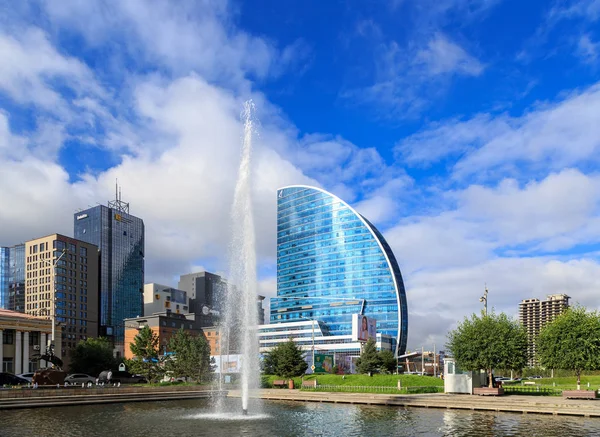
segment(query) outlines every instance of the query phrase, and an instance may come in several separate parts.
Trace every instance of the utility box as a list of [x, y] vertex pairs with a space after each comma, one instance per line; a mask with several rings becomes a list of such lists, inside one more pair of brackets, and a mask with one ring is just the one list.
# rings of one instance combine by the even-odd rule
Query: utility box
[[454, 358], [445, 358], [444, 367], [444, 393], [473, 394], [473, 388], [484, 386], [486, 383], [486, 374], [480, 371], [476, 372], [461, 370], [456, 364]]

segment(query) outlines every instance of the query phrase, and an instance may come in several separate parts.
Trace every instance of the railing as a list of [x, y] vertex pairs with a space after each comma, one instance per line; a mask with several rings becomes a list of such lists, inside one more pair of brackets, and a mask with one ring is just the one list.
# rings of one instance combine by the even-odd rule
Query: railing
[[305, 391], [339, 392], [375, 393], [402, 394], [434, 393], [443, 393], [443, 386], [411, 386], [399, 388], [392, 386], [365, 386], [343, 385], [322, 385], [320, 384], [315, 387], [302, 386], [300, 390]]
[[218, 391], [218, 387], [207, 385], [200, 385], [196, 386], [123, 386], [119, 387], [107, 386], [94, 386], [90, 388], [78, 386], [59, 387], [53, 386], [42, 386], [36, 389], [24, 387], [20, 388], [0, 388], [0, 399], [31, 398], [39, 398], [65, 396], [83, 396], [98, 395], [121, 394], [135, 394], [172, 392]]
[[503, 385], [502, 387], [504, 390], [505, 394], [526, 395], [554, 396], [561, 396], [563, 390], [559, 388], [535, 386], [536, 387], [528, 386], [511, 386]]

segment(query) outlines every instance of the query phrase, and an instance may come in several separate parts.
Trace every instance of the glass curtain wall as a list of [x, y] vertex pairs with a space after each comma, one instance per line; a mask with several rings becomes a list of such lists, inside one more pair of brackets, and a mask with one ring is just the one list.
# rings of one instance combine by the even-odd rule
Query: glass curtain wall
[[335, 196], [317, 188], [302, 186], [291, 186], [278, 190], [277, 221], [277, 297], [271, 300], [271, 323], [313, 319], [323, 322], [331, 335], [350, 335], [352, 331], [352, 314], [360, 313], [376, 319], [378, 332], [392, 336], [395, 340], [394, 351], [399, 354], [405, 353], [408, 327], [406, 295], [399, 267], [389, 245], [375, 227], [344, 202]]

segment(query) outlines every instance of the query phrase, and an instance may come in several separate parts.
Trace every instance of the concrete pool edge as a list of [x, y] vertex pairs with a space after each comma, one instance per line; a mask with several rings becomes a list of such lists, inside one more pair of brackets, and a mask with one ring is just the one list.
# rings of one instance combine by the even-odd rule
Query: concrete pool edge
[[[220, 395], [218, 391], [203, 390], [193, 391], [157, 391], [155, 392], [149, 391], [142, 393], [120, 393], [98, 394], [66, 396], [49, 396], [26, 398], [17, 398], [0, 400], [0, 411], [4, 410], [26, 408], [42, 408], [62, 406], [72, 406], [114, 403], [137, 402], [142, 402], [172, 400], [197, 399], [210, 398]], [[227, 394], [223, 391], [221, 395]]]
[[[462, 410], [475, 411], [503, 412], [510, 413], [556, 415], [600, 418], [600, 403], [593, 400], [583, 400], [565, 399], [558, 397], [520, 396], [487, 397], [467, 395], [433, 394], [397, 395], [365, 393], [350, 393], [320, 392], [280, 389], [262, 389], [259, 394], [254, 396], [266, 400], [351, 404], [381, 406], [408, 407]], [[228, 392], [228, 397], [239, 397], [239, 393], [235, 389]]]

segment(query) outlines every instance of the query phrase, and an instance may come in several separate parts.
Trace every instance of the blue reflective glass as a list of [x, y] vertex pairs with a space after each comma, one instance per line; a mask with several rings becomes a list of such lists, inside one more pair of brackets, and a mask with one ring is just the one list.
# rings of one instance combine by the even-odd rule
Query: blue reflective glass
[[352, 314], [360, 312], [362, 299], [366, 299], [364, 314], [377, 320], [378, 332], [392, 336], [397, 342], [397, 353], [401, 354], [405, 352], [408, 327], [406, 296], [401, 274], [396, 260], [389, 246], [379, 231], [367, 220], [335, 196], [315, 188], [295, 186], [278, 190], [277, 231], [277, 297], [271, 300], [271, 323], [295, 321], [305, 318], [314, 318], [323, 321], [331, 335], [350, 335], [352, 327]]
[[112, 332], [115, 337], [115, 342], [120, 343], [124, 342], [124, 319], [143, 315], [144, 251], [145, 231], [143, 219], [103, 205], [99, 205], [88, 210], [79, 212], [74, 215], [74, 236], [78, 239], [96, 245], [100, 250], [100, 323], [106, 333]]

